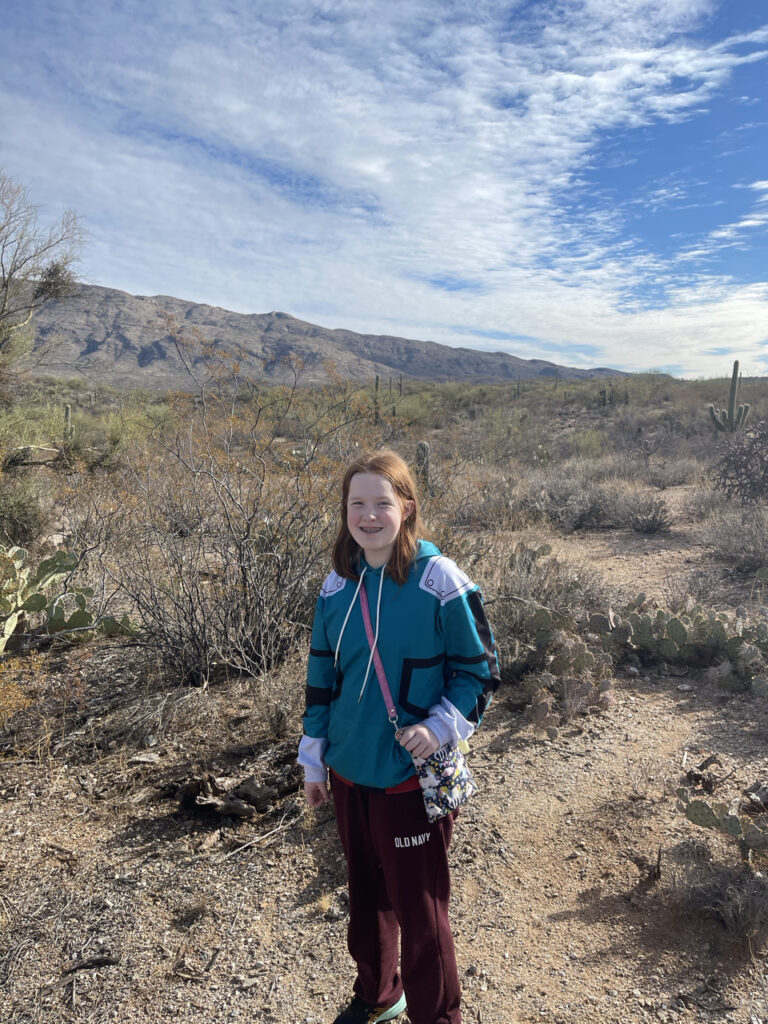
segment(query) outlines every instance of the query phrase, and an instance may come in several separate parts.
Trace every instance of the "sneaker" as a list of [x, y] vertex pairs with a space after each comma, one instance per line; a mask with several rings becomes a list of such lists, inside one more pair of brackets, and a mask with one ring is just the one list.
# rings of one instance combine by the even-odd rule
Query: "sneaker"
[[335, 1019], [334, 1024], [373, 1024], [392, 1020], [406, 1009], [406, 998], [402, 994], [398, 1001], [390, 1007], [382, 1006], [374, 1006], [365, 1002], [357, 996], [354, 997], [348, 1007]]

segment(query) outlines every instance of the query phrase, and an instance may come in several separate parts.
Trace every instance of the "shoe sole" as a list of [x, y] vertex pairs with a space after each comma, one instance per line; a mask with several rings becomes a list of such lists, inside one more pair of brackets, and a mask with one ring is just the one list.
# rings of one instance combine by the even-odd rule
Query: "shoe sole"
[[395, 1004], [379, 1016], [375, 1018], [372, 1024], [380, 1024], [378, 1023], [392, 1020], [406, 1009], [407, 1005], [404, 993]]

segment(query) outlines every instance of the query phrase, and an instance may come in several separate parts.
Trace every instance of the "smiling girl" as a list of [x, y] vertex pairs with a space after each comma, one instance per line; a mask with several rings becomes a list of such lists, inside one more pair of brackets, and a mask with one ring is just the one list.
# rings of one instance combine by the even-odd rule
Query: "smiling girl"
[[[333, 1024], [369, 1024], [393, 1019], [407, 1007], [412, 1024], [459, 1024], [460, 990], [448, 913], [450, 882], [447, 853], [456, 813], [429, 822], [412, 760], [467, 739], [478, 725], [499, 681], [495, 647], [477, 586], [432, 544], [420, 539], [423, 528], [414, 481], [404, 461], [393, 452], [381, 451], [360, 456], [345, 472], [341, 490], [341, 520], [333, 551], [333, 571], [325, 580], [317, 603], [310, 652], [303, 737], [299, 749], [308, 804], [316, 807], [330, 800], [328, 771], [339, 832], [348, 867], [350, 917], [347, 944], [358, 969], [351, 1002]], [[394, 732], [372, 667], [374, 654], [366, 634], [359, 596], [363, 587], [371, 609], [373, 646], [380, 655], [396, 706], [399, 730]]]

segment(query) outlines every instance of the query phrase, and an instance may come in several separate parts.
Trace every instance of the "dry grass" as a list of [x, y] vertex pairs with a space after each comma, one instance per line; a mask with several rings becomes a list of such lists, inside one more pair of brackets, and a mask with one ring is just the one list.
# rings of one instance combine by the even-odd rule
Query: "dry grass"
[[729, 864], [712, 858], [711, 853], [704, 853], [699, 843], [690, 859], [681, 859], [668, 876], [665, 886], [665, 896], [685, 916], [714, 920], [722, 926], [730, 942], [744, 950], [756, 953], [764, 949], [768, 940], [768, 879], [743, 864]]

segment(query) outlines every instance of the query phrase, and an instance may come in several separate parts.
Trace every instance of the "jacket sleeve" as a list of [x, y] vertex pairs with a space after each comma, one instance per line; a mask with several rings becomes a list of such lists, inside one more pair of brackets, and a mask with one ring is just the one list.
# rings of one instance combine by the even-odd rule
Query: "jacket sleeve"
[[447, 700], [467, 722], [476, 728], [501, 681], [494, 638], [484, 610], [481, 594], [477, 586], [442, 604], [439, 613], [439, 620], [444, 639], [446, 658], [446, 679], [442, 704]]
[[325, 628], [324, 615], [325, 600], [321, 595], [318, 599], [315, 611], [308, 664], [306, 692], [306, 705], [303, 723], [305, 737], [323, 738], [327, 736], [331, 700], [335, 679], [334, 652], [328, 641]]

